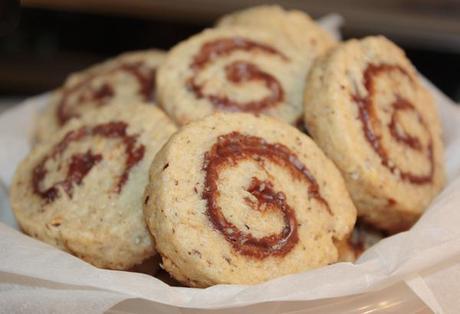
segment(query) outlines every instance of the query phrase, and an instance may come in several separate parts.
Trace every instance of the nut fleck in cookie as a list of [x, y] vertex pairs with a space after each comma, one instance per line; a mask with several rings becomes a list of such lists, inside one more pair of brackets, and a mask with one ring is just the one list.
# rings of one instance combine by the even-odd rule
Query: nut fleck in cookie
[[288, 123], [294, 123], [301, 117], [303, 110], [302, 98], [307, 72], [313, 60], [313, 54], [305, 55], [300, 54], [291, 43], [279, 33], [238, 26], [205, 30], [174, 47], [168, 54], [165, 61], [159, 68], [157, 79], [159, 103], [176, 123], [183, 125], [217, 111], [238, 111], [269, 115]]
[[107, 107], [99, 111], [97, 115], [88, 114], [79, 119], [72, 120], [48, 142], [36, 146], [30, 154], [18, 167], [11, 189], [11, 202], [14, 213], [20, 226], [25, 233], [69, 252], [99, 267], [115, 269], [128, 269], [155, 254], [151, 236], [146, 226], [142, 211], [143, 193], [148, 180], [148, 170], [155, 154], [177, 129], [166, 115], [157, 108], [143, 104], [129, 104], [129, 111], [124, 103]]
[[73, 74], [68, 78], [63, 86], [52, 94], [49, 105], [40, 115], [37, 122], [35, 140], [39, 142], [46, 140], [55, 134], [58, 129], [66, 124], [70, 119], [81, 116], [83, 113], [104, 107], [117, 102], [127, 104], [143, 102], [154, 102], [156, 69], [163, 60], [165, 53], [157, 50], [142, 51], [126, 53], [103, 63], [92, 67], [86, 70]]
[[421, 83], [414, 68], [407, 59], [401, 49], [383, 37], [370, 37], [362, 40], [351, 40], [338, 47], [319, 60], [312, 69], [305, 93], [305, 121], [311, 134], [317, 143], [334, 162], [341, 171], [360, 215], [364, 221], [390, 232], [395, 232], [407, 229], [414, 223], [442, 188], [444, 182], [443, 149], [441, 138], [441, 128], [433, 99], [427, 90]]
[[318, 55], [322, 54], [337, 43], [335, 40], [328, 32], [323, 29], [306, 14], [304, 12], [296, 10], [285, 10], [279, 6], [275, 5], [263, 5], [235, 12], [225, 16], [218, 21], [218, 26], [222, 27], [238, 25], [256, 27], [280, 33], [292, 42], [295, 47], [305, 56]]
[[288, 274], [299, 272], [333, 263], [338, 260], [338, 253], [335, 243], [351, 233], [356, 217], [356, 212], [340, 174], [333, 164], [310, 139], [295, 128], [267, 117], [258, 117], [244, 113], [219, 113], [188, 125], [174, 135], [157, 155], [151, 167], [149, 184], [145, 192], [144, 213], [147, 224], [155, 238], [156, 249], [162, 257], [163, 267], [176, 279], [190, 286], [203, 287], [221, 283], [251, 284]]

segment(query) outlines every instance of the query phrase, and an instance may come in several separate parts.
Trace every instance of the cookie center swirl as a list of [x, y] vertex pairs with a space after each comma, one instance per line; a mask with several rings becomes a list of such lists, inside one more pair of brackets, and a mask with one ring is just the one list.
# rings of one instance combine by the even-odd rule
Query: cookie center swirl
[[205, 92], [205, 83], [198, 83], [198, 75], [209, 65], [215, 62], [222, 57], [228, 56], [238, 51], [253, 51], [275, 56], [285, 62], [290, 60], [285, 55], [273, 47], [244, 38], [240, 37], [234, 37], [230, 38], [224, 38], [211, 41], [204, 44], [195, 56], [191, 65], [192, 75], [187, 81], [187, 87], [198, 99], [207, 99], [215, 106], [222, 109], [237, 111], [244, 111], [258, 113], [263, 111], [270, 107], [275, 106], [284, 100], [284, 91], [282, 86], [278, 80], [272, 75], [262, 70], [255, 64], [251, 62], [242, 60], [236, 60], [225, 66], [225, 74], [228, 81], [236, 85], [240, 85], [250, 82], [261, 82], [270, 94], [257, 100], [245, 101], [238, 101], [227, 96], [217, 93]]
[[131, 63], [124, 63], [111, 68], [105, 71], [90, 75], [72, 86], [63, 89], [59, 104], [58, 103], [57, 114], [58, 122], [63, 125], [72, 118], [80, 116], [78, 112], [78, 107], [83, 104], [93, 103], [96, 106], [102, 106], [108, 103], [117, 96], [116, 92], [119, 88], [114, 88], [114, 79], [119, 80], [120, 84], [126, 84], [126, 77], [132, 78], [139, 87], [133, 93], [139, 95], [143, 101], [151, 101], [154, 95], [155, 71], [147, 68], [143, 62], [135, 62]]
[[[71, 143], [80, 141], [93, 136], [97, 136], [108, 139], [119, 140], [124, 146], [124, 150], [126, 155], [123, 170], [120, 176], [119, 176], [113, 189], [115, 193], [120, 193], [128, 178], [130, 170], [143, 158], [145, 150], [144, 146], [137, 143], [137, 135], [127, 135], [127, 129], [128, 125], [124, 122], [111, 122], [90, 127], [82, 127], [76, 130], [68, 132], [60, 142], [52, 148], [51, 152], [42, 159], [33, 170], [32, 178], [33, 192], [48, 202], [52, 202], [58, 197], [59, 187], [70, 197], [72, 197], [73, 189], [75, 185], [80, 185], [85, 177], [91, 170], [94, 166], [103, 160], [102, 154], [96, 154], [90, 149], [83, 153], [74, 153], [69, 158], [61, 159]], [[48, 171], [46, 166], [48, 161], [54, 161], [59, 163], [57, 169], [64, 168], [63, 163], [68, 160], [68, 165], [66, 169], [64, 178], [44, 187], [44, 182], [48, 174]]]
[[298, 241], [298, 235], [296, 214], [292, 207], [288, 204], [286, 195], [280, 191], [276, 191], [270, 175], [268, 179], [263, 180], [256, 177], [252, 178], [246, 190], [253, 197], [242, 200], [253, 209], [259, 211], [276, 211], [280, 212], [283, 222], [282, 230], [278, 233], [256, 238], [248, 231], [241, 230], [226, 218], [219, 203], [219, 174], [227, 168], [235, 167], [239, 163], [249, 160], [254, 161], [263, 168], [264, 162], [271, 162], [287, 170], [292, 178], [297, 181], [306, 182], [309, 197], [313, 198], [321, 204], [330, 215], [332, 213], [326, 200], [321, 196], [318, 183], [307, 168], [290, 149], [279, 143], [274, 144], [268, 143], [262, 138], [242, 134], [238, 132], [233, 132], [219, 137], [217, 141], [205, 155], [203, 167], [205, 174], [203, 197], [206, 202], [206, 212], [214, 228], [219, 231], [232, 246], [243, 255], [260, 259], [270, 256], [284, 256], [292, 250]]
[[[403, 85], [404, 80], [409, 82], [409, 88], [414, 89], [418, 88], [409, 73], [402, 67], [396, 65], [380, 64], [382, 65], [369, 64], [363, 74], [364, 86], [367, 92], [367, 96], [351, 95], [356, 104], [357, 104], [364, 134], [366, 139], [380, 158], [382, 164], [394, 174], [399, 176], [403, 180], [407, 181], [414, 184], [428, 184], [432, 181], [434, 173], [434, 163], [432, 137], [430, 131], [426, 122], [416, 108], [409, 99], [404, 96], [402, 91], [396, 90], [392, 96], [392, 101], [386, 104], [383, 110], [377, 106], [377, 79], [385, 75], [388, 80], [394, 80], [396, 89], [398, 85]], [[388, 142], [384, 142], [383, 136], [384, 132], [388, 133], [391, 139], [400, 146], [414, 154], [420, 155], [428, 165], [428, 169], [421, 174], [403, 167], [393, 158], [389, 154]], [[379, 110], [388, 112], [388, 122], [382, 121]]]

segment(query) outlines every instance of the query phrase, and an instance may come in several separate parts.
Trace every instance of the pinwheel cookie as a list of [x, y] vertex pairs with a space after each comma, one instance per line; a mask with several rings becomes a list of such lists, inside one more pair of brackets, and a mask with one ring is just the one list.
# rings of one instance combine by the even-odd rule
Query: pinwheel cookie
[[219, 113], [190, 124], [174, 135], [157, 155], [151, 167], [149, 184], [145, 192], [144, 212], [148, 226], [155, 238], [156, 249], [161, 254], [163, 267], [178, 280], [190, 286], [203, 287], [221, 283], [253, 284], [280, 276], [330, 264], [339, 260], [335, 242], [344, 239], [352, 230], [357, 215], [339, 172], [310, 139], [295, 128], [270, 118], [243, 113]]
[[20, 226], [25, 233], [69, 252], [99, 267], [115, 269], [128, 269], [154, 254], [154, 249], [151, 236], [146, 227], [142, 211], [143, 193], [148, 180], [148, 170], [154, 156], [176, 129], [173, 123], [157, 108], [143, 104], [130, 104], [128, 111], [126, 105], [120, 104], [101, 109], [97, 115], [85, 115], [80, 119], [71, 121], [48, 142], [36, 146], [30, 154], [19, 166], [12, 184], [11, 195], [11, 202], [14, 213]]
[[363, 220], [389, 232], [394, 232], [407, 229], [414, 223], [442, 188], [444, 180], [443, 159], [443, 145], [441, 139], [441, 127], [432, 97], [420, 81], [415, 70], [405, 56], [403, 51], [383, 37], [370, 37], [362, 40], [351, 40], [338, 47], [316, 63], [311, 72], [305, 94], [305, 119], [309, 131], [317, 143], [334, 162], [343, 174], [352, 197]]
[[275, 32], [278, 32], [291, 41], [296, 48], [306, 57], [317, 56], [322, 54], [336, 44], [335, 40], [328, 32], [323, 29], [306, 14], [304, 12], [296, 10], [285, 10], [279, 6], [275, 5], [263, 5], [235, 12], [225, 16], [219, 20], [217, 26], [224, 27], [237, 25], [261, 28]]
[[92, 67], [86, 70], [73, 74], [68, 78], [63, 86], [52, 94], [50, 102], [47, 107], [38, 118], [35, 139], [38, 143], [54, 136], [55, 132], [73, 118], [81, 116], [83, 113], [104, 107], [109, 104], [120, 103], [130, 104], [141, 102], [154, 102], [156, 69], [163, 60], [164, 53], [157, 50], [142, 51], [126, 53], [103, 63]]
[[183, 125], [217, 111], [238, 111], [269, 115], [293, 125], [301, 116], [303, 111], [302, 98], [307, 72], [314, 58], [313, 54], [303, 55], [297, 51], [290, 41], [284, 38], [282, 34], [271, 31], [238, 26], [205, 30], [174, 47], [168, 54], [165, 61], [159, 69], [157, 78], [158, 98], [161, 106], [178, 124]]

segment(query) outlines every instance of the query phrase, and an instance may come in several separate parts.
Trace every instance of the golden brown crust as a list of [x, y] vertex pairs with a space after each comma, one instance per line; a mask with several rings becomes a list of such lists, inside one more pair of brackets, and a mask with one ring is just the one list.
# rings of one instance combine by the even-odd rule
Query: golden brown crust
[[131, 104], [140, 102], [154, 104], [156, 69], [163, 60], [165, 53], [158, 50], [147, 50], [145, 51], [128, 52], [79, 72], [71, 74], [66, 80], [62, 87], [52, 93], [48, 106], [40, 114], [37, 120], [34, 141], [39, 142], [47, 141], [51, 137], [70, 120], [88, 112], [97, 111], [102, 108], [115, 103]]
[[220, 113], [190, 124], [174, 135], [156, 156], [150, 171], [150, 181], [145, 193], [144, 215], [155, 240], [156, 249], [162, 256], [164, 269], [181, 282], [194, 287], [204, 287], [221, 283], [253, 284], [287, 274], [303, 271], [336, 262], [339, 255], [333, 241], [342, 239], [351, 232], [356, 216], [356, 212], [339, 173], [310, 139], [292, 127], [269, 118], [240, 113], [226, 114]]
[[152, 238], [147, 228], [142, 214], [143, 192], [148, 180], [147, 172], [153, 158], [156, 153], [176, 129], [173, 123], [157, 108], [143, 104], [131, 104], [128, 112], [125, 105], [115, 105], [102, 109], [98, 115], [89, 114], [68, 124], [49, 142], [37, 145], [17, 169], [11, 188], [11, 205], [19, 225], [28, 234], [81, 258], [95, 266], [114, 269], [129, 269], [155, 254]]
[[332, 50], [317, 62], [310, 73], [308, 85], [305, 92], [305, 121], [312, 136], [325, 153], [333, 160], [342, 173], [360, 216], [367, 222], [390, 232], [396, 232], [408, 229], [420, 216], [431, 201], [440, 191], [444, 183], [443, 149], [440, 124], [432, 97], [419, 80], [415, 70], [405, 56], [403, 51], [383, 37], [370, 37], [362, 40], [351, 40]]
[[243, 112], [268, 115], [288, 123], [294, 123], [303, 114], [302, 95], [305, 84], [304, 80], [309, 68], [316, 57], [316, 53], [302, 54], [286, 39], [275, 32], [241, 26], [232, 26], [223, 28], [209, 29], [195, 35], [172, 48], [159, 70], [157, 79], [159, 103], [173, 120], [181, 126], [218, 111]]

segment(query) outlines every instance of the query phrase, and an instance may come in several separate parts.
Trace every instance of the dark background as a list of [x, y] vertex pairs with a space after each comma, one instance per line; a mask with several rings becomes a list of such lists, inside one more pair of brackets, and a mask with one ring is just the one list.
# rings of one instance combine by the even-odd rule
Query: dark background
[[[211, 25], [217, 16], [240, 7], [248, 6], [250, 1], [150, 1], [133, 1], [134, 5], [130, 6], [129, 1], [113, 1], [122, 7], [110, 6], [110, 2], [98, 1], [64, 1], [59, 5], [51, 1], [23, 1], [18, 26], [13, 30], [8, 30], [14, 23], [14, 1], [0, 0], [3, 4], [0, 8], [0, 17], [3, 21], [3, 35], [0, 28], [0, 97], [23, 97], [43, 92], [57, 87], [69, 73], [125, 51], [154, 47], [165, 49]], [[344, 38], [359, 37], [371, 34], [384, 34], [401, 45], [417, 68], [453, 99], [460, 102], [460, 1], [394, 1], [394, 7], [365, 7], [358, 1], [350, 1], [348, 5], [343, 5], [344, 1], [324, 1], [330, 6], [308, 6], [309, 1], [301, 2], [285, 1], [288, 7], [299, 7], [308, 11], [312, 16], [317, 17], [329, 12], [340, 12], [346, 19]], [[144, 7], [135, 3], [149, 4]], [[100, 3], [95, 8], [94, 3]]]

